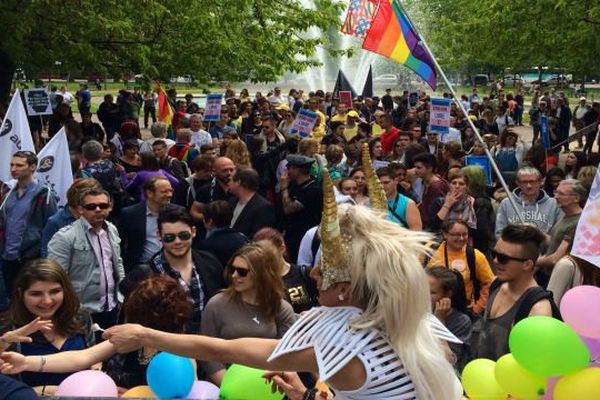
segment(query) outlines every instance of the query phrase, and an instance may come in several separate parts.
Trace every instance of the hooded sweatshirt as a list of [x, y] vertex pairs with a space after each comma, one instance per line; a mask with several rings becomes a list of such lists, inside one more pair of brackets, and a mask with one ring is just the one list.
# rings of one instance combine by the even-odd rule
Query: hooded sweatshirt
[[[512, 193], [517, 204], [517, 207], [525, 223], [533, 225], [540, 229], [543, 233], [548, 233], [554, 224], [562, 217], [563, 213], [554, 198], [549, 197], [544, 190], [540, 190], [539, 194], [535, 202], [529, 203], [525, 201], [521, 195], [521, 189], [517, 188]], [[496, 227], [495, 232], [496, 238], [500, 238], [503, 229], [510, 224], [521, 224], [520, 220], [508, 198], [505, 198], [500, 204], [497, 214]]]

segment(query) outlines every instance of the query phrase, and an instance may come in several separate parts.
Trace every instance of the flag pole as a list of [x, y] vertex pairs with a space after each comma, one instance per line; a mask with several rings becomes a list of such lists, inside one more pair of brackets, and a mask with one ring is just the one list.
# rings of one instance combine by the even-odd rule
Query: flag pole
[[[468, 112], [460, 101], [458, 96], [453, 86], [450, 82], [428, 46], [422, 35], [419, 34], [419, 38], [421, 43], [431, 58], [436, 68], [439, 72], [446, 85], [452, 94], [454, 101], [465, 116], [470, 126], [474, 132], [477, 138], [481, 143], [485, 144], [485, 143], [479, 131], [473, 122], [468, 116]], [[490, 161], [490, 163], [500, 182], [505, 191], [512, 206], [521, 223], [525, 223], [524, 219], [519, 211], [517, 204], [492, 155], [487, 146], [487, 145], [484, 146], [486, 155]], [[396, 1], [409, 23], [416, 33], [418, 31], [410, 18], [410, 17], [399, 0]]]

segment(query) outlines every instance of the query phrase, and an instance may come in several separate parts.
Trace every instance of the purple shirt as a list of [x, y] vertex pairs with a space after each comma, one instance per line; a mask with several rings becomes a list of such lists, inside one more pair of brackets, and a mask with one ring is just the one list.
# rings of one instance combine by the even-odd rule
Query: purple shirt
[[155, 176], [162, 176], [168, 179], [173, 189], [177, 186], [179, 182], [178, 179], [168, 172], [161, 169], [154, 171], [146, 170], [141, 170], [137, 172], [135, 177], [131, 180], [128, 179], [125, 174], [122, 174], [121, 177], [122, 182], [127, 191], [136, 197], [136, 199], [145, 200], [145, 197], [142, 189], [144, 182], [150, 179]]
[[101, 276], [100, 281], [100, 298], [107, 311], [113, 310], [117, 306], [117, 302], [115, 298], [115, 286], [114, 271], [112, 257], [112, 247], [106, 230], [102, 229], [97, 232], [90, 226], [88, 231], [90, 235], [92, 246], [97, 260], [100, 267], [100, 272]]

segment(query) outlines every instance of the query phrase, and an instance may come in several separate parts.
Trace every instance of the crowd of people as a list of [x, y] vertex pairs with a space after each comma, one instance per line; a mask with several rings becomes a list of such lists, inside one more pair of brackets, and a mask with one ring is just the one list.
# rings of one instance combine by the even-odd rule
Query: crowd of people
[[[424, 397], [439, 393], [443, 378], [428, 389], [423, 371], [433, 372], [446, 368], [432, 360], [439, 347], [425, 349], [429, 336], [416, 346], [432, 364], [419, 364], [415, 350], [400, 349], [415, 337], [399, 331], [423, 332], [414, 319], [404, 327], [397, 323], [407, 317], [397, 306], [387, 305], [383, 316], [370, 309], [387, 294], [383, 289], [409, 290], [384, 281], [401, 277], [379, 271], [381, 264], [412, 263], [420, 272], [401, 272], [428, 284], [426, 306], [445, 327], [452, 339], [446, 354], [457, 374], [474, 356], [496, 360], [508, 352], [508, 335], [513, 324], [529, 315], [558, 316], [556, 307], [565, 291], [580, 284], [600, 285], [599, 268], [571, 254], [574, 233], [596, 172], [597, 156], [592, 150], [600, 116], [600, 104], [587, 105], [584, 97], [572, 112], [562, 94], [536, 92], [529, 112], [534, 141], [527, 143], [514, 127], [523, 125], [524, 97], [501, 91], [492, 96], [479, 95], [477, 88], [459, 100], [468, 114], [452, 103], [449, 133], [443, 136], [429, 129], [430, 97], [424, 94], [411, 106], [408, 94], [357, 99], [346, 105], [331, 93], [291, 90], [287, 96], [277, 87], [265, 96], [226, 89], [219, 121], [209, 124], [191, 94], [179, 101], [174, 88], [167, 92], [175, 114], [171, 126], [155, 121], [156, 94], [121, 91], [116, 101], [107, 94], [96, 115], [101, 124], [93, 122], [90, 108], [83, 107], [78, 123], [69, 108], [74, 97], [55, 92], [48, 133], [52, 135], [64, 126], [69, 142], [74, 182], [66, 194], [67, 205], [59, 210], [51, 189], [33, 178], [38, 161], [34, 152], [18, 151], [9, 162], [15, 187], [3, 186], [0, 199], [0, 308], [4, 309], [0, 346], [28, 357], [7, 356], [2, 362], [20, 366], [20, 379], [41, 394], [52, 394], [67, 372], [87, 368], [98, 362], [123, 390], [145, 383], [145, 368], [157, 350], [168, 350], [207, 361], [198, 363], [198, 375], [219, 384], [229, 363], [241, 359], [252, 365], [266, 367], [267, 349], [281, 360], [270, 365], [286, 371], [308, 371], [331, 379], [332, 388], [348, 398], [361, 387], [350, 380], [368, 381], [371, 373], [351, 367], [343, 372], [321, 369], [321, 360], [289, 356], [291, 338], [308, 334], [296, 328], [298, 320], [308, 324], [319, 312], [316, 306], [356, 306], [380, 319], [351, 314], [354, 326], [381, 328], [407, 369], [395, 368], [397, 379], [408, 373], [413, 382], [408, 387], [394, 387], [393, 396], [413, 390]], [[326, 273], [322, 260], [333, 255], [325, 245], [328, 183], [335, 185], [335, 200], [343, 210], [340, 219], [347, 275]], [[284, 373], [269, 376], [292, 400], [313, 393], [315, 375]], [[161, 336], [155, 331], [194, 334], [228, 340], [239, 353], [215, 356], [219, 342], [193, 342], [206, 352], [186, 346], [184, 336]], [[486, 147], [498, 165], [511, 193], [479, 166], [467, 165], [466, 156], [486, 156]], [[311, 137], [298, 137], [289, 128], [302, 107], [318, 114]], [[582, 150], [570, 150], [568, 136], [571, 125], [577, 130], [593, 125]], [[541, 117], [548, 117], [553, 151], [544, 147], [540, 133]], [[141, 328], [108, 329], [124, 322], [140, 324], [156, 330], [142, 335]], [[50, 362], [51, 355], [73, 350], [72, 363]], [[152, 137], [142, 137], [140, 126], [141, 109]], [[238, 342], [234, 338], [268, 338], [282, 342]], [[361, 281], [378, 270], [377, 288]], [[102, 342], [101, 332], [109, 329], [112, 345]], [[330, 294], [326, 283], [331, 275], [338, 284]], [[246, 354], [243, 346], [256, 346], [256, 354]], [[471, 125], [476, 126], [485, 141], [478, 140]], [[375, 248], [378, 252], [373, 261], [366, 255]], [[559, 158], [561, 147], [567, 152], [564, 163]], [[302, 369], [302, 362], [320, 364]], [[134, 335], [140, 346], [131, 349]], [[378, 239], [392, 244], [371, 244]], [[31, 343], [21, 337], [31, 333]], [[428, 252], [420, 247], [427, 240]]]

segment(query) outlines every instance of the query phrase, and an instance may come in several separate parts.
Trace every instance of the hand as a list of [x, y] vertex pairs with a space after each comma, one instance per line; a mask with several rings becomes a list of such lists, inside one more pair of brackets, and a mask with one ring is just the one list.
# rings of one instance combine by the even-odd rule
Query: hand
[[28, 336], [38, 331], [47, 332], [53, 329], [53, 325], [51, 320], [42, 320], [39, 316], [29, 323], [23, 326], [12, 331], [9, 331], [2, 335], [2, 339], [10, 343], [29, 343], [33, 340]]
[[461, 196], [461, 195], [458, 191], [452, 190], [450, 191], [449, 191], [445, 197], [444, 204], [442, 205], [449, 209], [458, 201]]
[[130, 172], [126, 174], [127, 178], [130, 179], [134, 179], [136, 177], [137, 173], [135, 172]]
[[27, 364], [27, 358], [23, 355], [19, 353], [13, 352], [2, 352], [0, 355], [0, 372], [3, 374], [17, 374], [22, 372], [26, 370]]
[[289, 184], [289, 177], [287, 172], [285, 172], [280, 176], [279, 181], [280, 187], [282, 191], [288, 188]]
[[111, 327], [104, 332], [102, 336], [105, 339], [110, 341], [114, 346], [116, 351], [120, 353], [129, 353], [142, 347], [141, 339], [142, 335], [146, 328], [137, 324], [125, 324]]
[[272, 383], [272, 391], [274, 394], [277, 390], [281, 393], [285, 393], [289, 400], [302, 400], [303, 396], [307, 389], [302, 382], [296, 372], [280, 372], [266, 371], [263, 375], [267, 382]]
[[452, 307], [450, 298], [446, 297], [442, 298], [436, 302], [435, 307], [434, 313], [435, 315], [440, 321], [444, 322]]
[[120, 174], [121, 173], [125, 171], [124, 167], [121, 164], [115, 163], [115, 168], [116, 172]]

